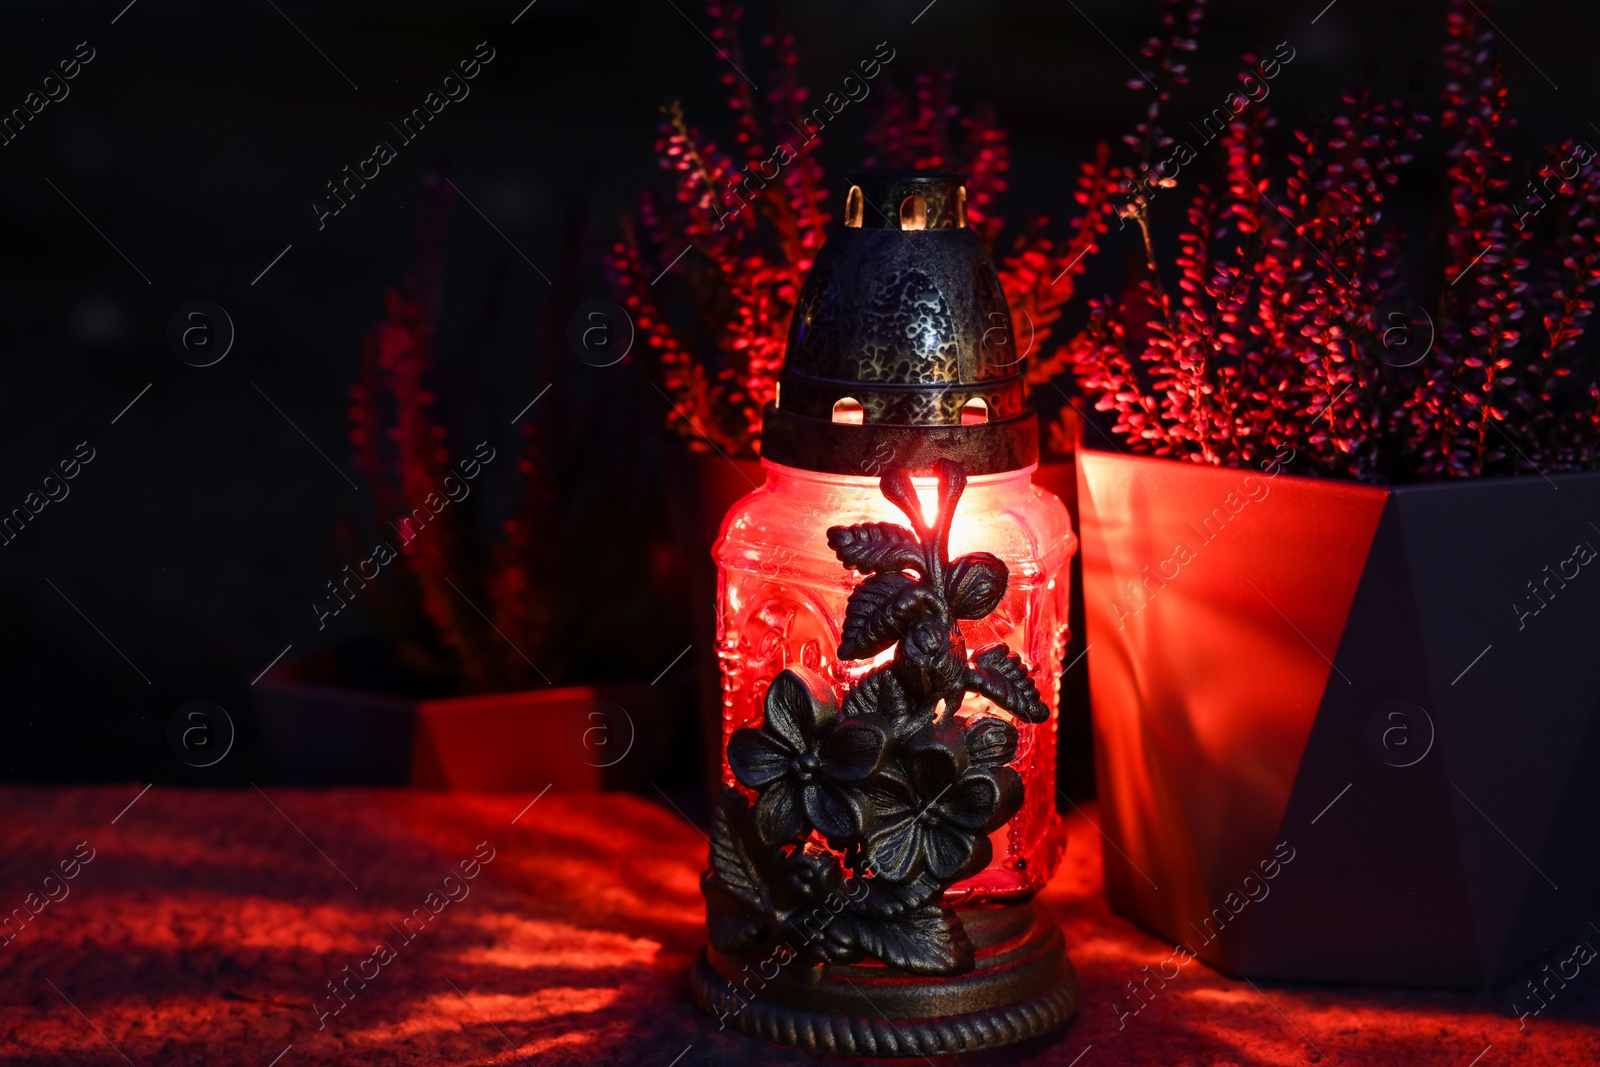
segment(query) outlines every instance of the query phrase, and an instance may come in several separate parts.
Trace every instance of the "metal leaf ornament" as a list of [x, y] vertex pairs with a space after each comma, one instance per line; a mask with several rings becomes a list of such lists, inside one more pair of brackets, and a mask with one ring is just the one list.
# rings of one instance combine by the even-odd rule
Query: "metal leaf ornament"
[[1023, 801], [1023, 781], [1011, 766], [1019, 739], [1015, 725], [994, 716], [959, 722], [954, 713], [969, 691], [979, 693], [1023, 722], [1044, 722], [1049, 712], [1020, 659], [1001, 643], [970, 659], [958, 621], [983, 619], [1003, 601], [1008, 571], [996, 556], [982, 551], [948, 559], [948, 532], [967, 479], [959, 462], [938, 462], [938, 509], [933, 523], [926, 520], [909, 473], [895, 468], [881, 478], [882, 493], [908, 517], [910, 528], [882, 522], [830, 528], [827, 541], [844, 566], [864, 576], [848, 600], [838, 652], [840, 660], [865, 660], [893, 647], [893, 658], [868, 674], [838, 702], [827, 678], [804, 668], [788, 668], [769, 684], [762, 726], [735, 731], [726, 754], [735, 779], [755, 796], [728, 788], [714, 824], [710, 869], [703, 878], [712, 943], [723, 952], [754, 954], [793, 940], [795, 915], [826, 909], [829, 919], [796, 952], [814, 967], [871, 957], [910, 974], [958, 974], [973, 968], [973, 951], [954, 909], [942, 903], [945, 889], [985, 867], [993, 856], [989, 835], [1015, 816]]

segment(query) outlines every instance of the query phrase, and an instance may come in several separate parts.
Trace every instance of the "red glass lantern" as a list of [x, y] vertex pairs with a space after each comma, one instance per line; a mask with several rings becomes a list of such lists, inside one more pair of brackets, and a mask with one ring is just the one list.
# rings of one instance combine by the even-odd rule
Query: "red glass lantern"
[[1030, 482], [1039, 452], [1036, 418], [1026, 406], [1008, 309], [993, 269], [965, 218], [965, 188], [954, 174], [859, 175], [848, 195], [844, 224], [821, 249], [797, 304], [777, 398], [765, 411], [762, 446], [767, 483], [731, 509], [714, 551], [720, 574], [718, 651], [723, 670], [723, 799], [705, 883], [712, 944], [694, 971], [695, 997], [726, 1026], [818, 1051], [890, 1056], [958, 1051], [1015, 1042], [1068, 1020], [1077, 1008], [1076, 982], [1054, 919], [1032, 899], [1059, 863], [1063, 837], [1054, 805], [1056, 724], [1068, 597], [1068, 564], [1077, 547], [1064, 504]]

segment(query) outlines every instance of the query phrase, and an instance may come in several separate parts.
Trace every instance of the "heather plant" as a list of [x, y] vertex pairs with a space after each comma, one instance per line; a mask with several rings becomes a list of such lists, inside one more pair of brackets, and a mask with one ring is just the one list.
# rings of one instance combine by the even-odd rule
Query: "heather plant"
[[[493, 284], [460, 343], [438, 358], [438, 325], [444, 302], [445, 258], [453, 185], [430, 173], [420, 207], [414, 264], [404, 280], [385, 292], [385, 317], [361, 338], [359, 378], [350, 391], [350, 441], [367, 506], [341, 529], [343, 556], [360, 559], [378, 542], [402, 562], [361, 587], [360, 598], [395, 656], [393, 682], [413, 691], [447, 693], [511, 691], [554, 684], [644, 677], [682, 648], [677, 630], [662, 623], [663, 555], [659, 487], [636, 426], [639, 406], [626, 389], [588, 387], [564, 343], [560, 314], [547, 311], [530, 355], [534, 380], [547, 383], [517, 421], [519, 440], [505, 441], [501, 413], [483, 413], [481, 349], [504, 303], [503, 277]], [[580, 219], [575, 219], [563, 244], [563, 261], [569, 264], [546, 308], [573, 307]]]
[[[832, 92], [818, 102], [799, 80], [794, 37], [778, 31], [761, 38], [763, 96], [736, 72], [749, 66], [739, 38], [741, 9], [713, 1], [708, 4], [713, 40], [726, 59], [721, 76], [733, 134], [717, 140], [690, 122], [677, 102], [664, 109], [655, 153], [672, 180], [670, 189], [645, 191], [606, 262], [615, 292], [634, 320], [640, 340], [633, 354], [669, 401], [668, 428], [691, 447], [743, 458], [758, 454], [761, 411], [774, 394], [794, 305], [839, 197], [827, 188], [818, 149], [832, 131], [823, 125]], [[951, 74], [933, 69], [917, 75], [913, 92], [899, 91], [888, 75], [894, 53], [879, 49], [861, 74], [874, 79], [865, 105], [872, 113], [863, 165], [909, 169], [953, 169], [968, 174], [968, 219], [991, 253], [1016, 322], [1018, 351], [1042, 353], [1108, 220], [1111, 174], [1107, 148], [1080, 169], [1074, 191], [1075, 214], [1055, 238], [1048, 217], [1034, 218], [1006, 245], [998, 205], [1009, 164], [1006, 133], [986, 110], [968, 116], [952, 101]], [[1027, 374], [1030, 386], [1051, 380], [1066, 372], [1067, 352], [1059, 349], [1052, 359], [1034, 359]]]
[[[1265, 138], [1276, 122], [1264, 102], [1240, 108], [1222, 136], [1216, 176], [1195, 183], [1170, 263], [1158, 257], [1153, 200], [1176, 204], [1175, 181], [1150, 162], [1174, 141], [1159, 128], [1162, 108], [1186, 74], [1174, 55], [1193, 47], [1193, 33], [1169, 32], [1144, 48], [1149, 73], [1130, 84], [1150, 98], [1144, 121], [1129, 139], [1136, 160], [1120, 170], [1121, 218], [1139, 229], [1145, 247], [1144, 275], [1127, 307], [1109, 299], [1091, 300], [1087, 325], [1066, 345], [1079, 384], [1134, 452], [1229, 466], [1252, 466], [1292, 449], [1291, 472], [1383, 483], [1585, 469], [1600, 461], [1600, 399], [1594, 345], [1581, 346], [1600, 269], [1595, 233], [1600, 194], [1587, 145], [1570, 140], [1552, 148], [1533, 174], [1521, 173], [1504, 139], [1514, 125], [1492, 28], [1477, 4], [1454, 0], [1448, 17], [1439, 130], [1450, 142], [1432, 251], [1407, 257], [1407, 233], [1389, 210], [1389, 197], [1429, 119], [1404, 100], [1378, 100], [1368, 88], [1346, 93], [1339, 113], [1309, 131], [1295, 131], [1284, 174], [1276, 177]], [[1166, 7], [1168, 30], [1197, 28], [1201, 3], [1175, 0]]]

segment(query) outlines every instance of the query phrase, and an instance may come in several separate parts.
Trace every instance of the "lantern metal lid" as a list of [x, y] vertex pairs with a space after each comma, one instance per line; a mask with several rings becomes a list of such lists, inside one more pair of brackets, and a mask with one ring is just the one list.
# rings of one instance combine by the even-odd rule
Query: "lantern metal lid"
[[783, 465], [830, 473], [872, 475], [890, 464], [928, 475], [937, 459], [957, 460], [973, 475], [1019, 470], [1038, 462], [1037, 419], [1027, 403], [1010, 313], [998, 278], [976, 233], [967, 225], [965, 179], [950, 172], [853, 174], [842, 223], [822, 246], [802, 288], [790, 330], [777, 398], [764, 409], [762, 457]]

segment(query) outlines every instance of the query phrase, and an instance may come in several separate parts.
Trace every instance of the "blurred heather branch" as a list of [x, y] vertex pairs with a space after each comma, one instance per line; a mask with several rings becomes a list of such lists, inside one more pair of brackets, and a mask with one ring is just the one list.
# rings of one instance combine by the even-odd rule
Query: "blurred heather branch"
[[[420, 208], [414, 265], [403, 282], [385, 293], [385, 317], [362, 338], [359, 378], [350, 391], [350, 440], [369, 501], [363, 516], [341, 530], [346, 557], [368, 555], [376, 538], [397, 549], [401, 563], [390, 564], [360, 594], [395, 655], [402, 683], [431, 692], [511, 691], [553, 684], [637, 679], [673, 655], [680, 633], [664, 623], [664, 587], [671, 584], [658, 478], [638, 427], [643, 398], [635, 396], [631, 376], [613, 375], [598, 383], [567, 350], [559, 309], [574, 306], [582, 256], [583, 211], [576, 202], [569, 209], [556, 288], [546, 300], [539, 335], [528, 345], [538, 402], [518, 423], [518, 441], [506, 442], [502, 416], [477, 378], [476, 356], [504, 304], [498, 278], [450, 359], [435, 361], [435, 336], [443, 299], [444, 253], [453, 189], [441, 176], [429, 174]], [[436, 390], [455, 402], [447, 426]], [[486, 426], [492, 440], [481, 444], [473, 427]]]

